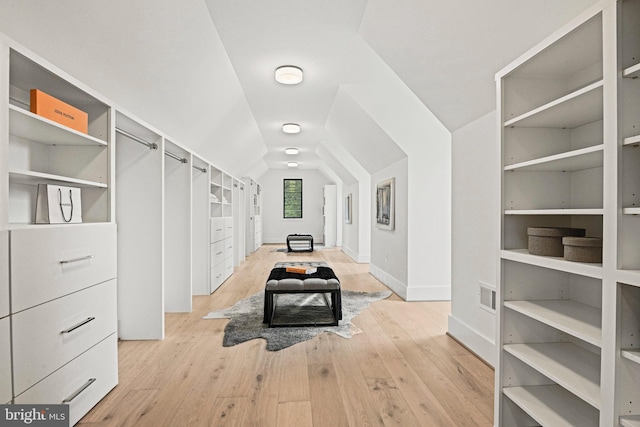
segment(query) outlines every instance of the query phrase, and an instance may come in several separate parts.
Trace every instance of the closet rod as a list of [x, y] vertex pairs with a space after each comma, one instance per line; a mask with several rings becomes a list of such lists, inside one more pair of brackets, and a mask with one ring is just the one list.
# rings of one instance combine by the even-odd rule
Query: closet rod
[[116, 127], [115, 129], [117, 133], [119, 133], [141, 144], [146, 146], [151, 149], [156, 150], [159, 146], [155, 143], [151, 143], [144, 140], [130, 133]]
[[193, 169], [194, 168], [202, 172], [202, 173], [206, 173], [207, 172], [206, 168], [197, 166], [195, 165], [193, 165]]
[[187, 163], [187, 159], [186, 158], [182, 158], [168, 151], [165, 151], [165, 155], [174, 159], [182, 163]]

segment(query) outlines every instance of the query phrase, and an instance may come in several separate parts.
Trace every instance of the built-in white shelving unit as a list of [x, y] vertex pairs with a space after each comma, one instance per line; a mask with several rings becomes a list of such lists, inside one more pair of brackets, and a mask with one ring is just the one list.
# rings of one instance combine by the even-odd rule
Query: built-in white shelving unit
[[[498, 350], [496, 369], [496, 425], [587, 426], [640, 426], [640, 216], [640, 44], [640, 0], [601, 1], [497, 74], [502, 162], [500, 281], [497, 294]], [[527, 249], [527, 227], [584, 227], [588, 236], [603, 238], [603, 263], [576, 263], [557, 257], [530, 255]]]
[[[109, 101], [28, 50], [0, 34], [0, 123], [0, 190], [0, 379], [0, 403], [33, 404], [69, 403], [69, 421], [72, 426], [118, 383], [117, 334], [117, 259], [113, 169], [114, 151], [112, 128], [114, 110]], [[74, 197], [74, 207], [81, 205], [82, 222], [73, 224], [36, 224], [37, 194], [40, 183], [80, 188], [80, 201]], [[88, 117], [88, 132], [84, 133], [30, 112], [30, 89], [38, 89], [86, 113]]]

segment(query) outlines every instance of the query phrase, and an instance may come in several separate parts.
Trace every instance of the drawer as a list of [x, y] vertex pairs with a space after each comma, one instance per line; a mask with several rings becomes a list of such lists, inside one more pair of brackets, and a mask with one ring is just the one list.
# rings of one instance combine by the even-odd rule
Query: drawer
[[210, 245], [210, 266], [214, 266], [224, 261], [225, 255], [224, 250], [225, 252], [225, 241], [223, 240]]
[[69, 403], [70, 425], [74, 425], [111, 390], [118, 384], [117, 339], [117, 334], [114, 333], [67, 364], [37, 384], [15, 398], [15, 404], [54, 404], [63, 403], [66, 399]]
[[223, 218], [212, 218], [210, 222], [210, 244], [224, 239], [224, 223]]
[[115, 332], [117, 328], [116, 283], [115, 279], [12, 315], [13, 344], [14, 392], [19, 394], [97, 343], [109, 335]]
[[233, 253], [234, 242], [233, 241], [233, 237], [229, 237], [224, 240], [224, 246], [225, 258], [232, 255]]
[[210, 292], [214, 291], [221, 285], [224, 280], [224, 275], [225, 271], [224, 266], [225, 266], [224, 262], [216, 265], [211, 269], [210, 280]]
[[0, 231], [0, 318], [8, 316], [10, 312], [9, 303], [9, 254], [8, 231]]
[[232, 217], [225, 217], [224, 220], [224, 236], [225, 238], [232, 237], [234, 232], [233, 219]]
[[10, 321], [9, 317], [6, 317], [0, 320], [0, 378], [2, 379], [0, 382], [0, 403], [10, 402], [12, 398], [12, 386], [11, 388], [12, 381], [11, 360]]
[[115, 278], [117, 273], [116, 224], [82, 224], [37, 228], [21, 229], [11, 231], [11, 288], [12, 312], [15, 313], [36, 305], [102, 282]]
[[223, 276], [225, 279], [232, 275], [234, 271], [233, 258], [231, 255], [230, 257], [226, 258], [224, 264], [224, 276]]

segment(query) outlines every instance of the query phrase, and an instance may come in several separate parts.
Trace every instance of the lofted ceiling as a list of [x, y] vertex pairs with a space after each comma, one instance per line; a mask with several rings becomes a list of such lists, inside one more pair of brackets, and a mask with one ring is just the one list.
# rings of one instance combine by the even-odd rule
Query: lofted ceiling
[[[39, 0], [1, 0], [0, 5], [0, 30], [114, 101], [122, 107], [236, 176], [258, 176], [271, 168], [286, 168], [285, 147], [297, 146], [299, 167], [332, 171], [347, 182], [353, 182], [353, 160], [370, 173], [406, 155], [387, 128], [368, 115], [366, 109], [350, 96], [349, 87], [358, 86], [378, 95], [403, 85], [452, 132], [495, 109], [494, 73], [597, 1], [595, 0], [514, 0], [461, 1], [407, 0], [181, 0], [112, 0], [108, 2], [69, 0], [46, 2]], [[272, 78], [277, 65], [295, 64], [304, 69], [304, 82], [296, 86], [282, 86]], [[302, 126], [302, 132], [293, 136], [282, 133], [281, 124], [294, 121]], [[409, 102], [395, 108], [416, 108]]]

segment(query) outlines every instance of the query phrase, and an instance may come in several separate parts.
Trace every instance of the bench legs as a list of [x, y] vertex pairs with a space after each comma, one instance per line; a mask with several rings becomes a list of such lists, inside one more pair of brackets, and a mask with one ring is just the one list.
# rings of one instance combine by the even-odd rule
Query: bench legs
[[[341, 294], [340, 289], [336, 289], [327, 291], [321, 290], [307, 291], [303, 292], [297, 291], [271, 291], [265, 289], [264, 304], [263, 323], [267, 323], [269, 327], [284, 326], [337, 326], [342, 317], [341, 298]], [[314, 322], [302, 324], [273, 324], [273, 319], [275, 311], [275, 303], [274, 299], [276, 294], [298, 294], [301, 293], [323, 293], [326, 302], [327, 299], [326, 294], [331, 293], [331, 300], [330, 304], [327, 302], [331, 309], [333, 315], [333, 319], [330, 323], [320, 322], [321, 323]]]

